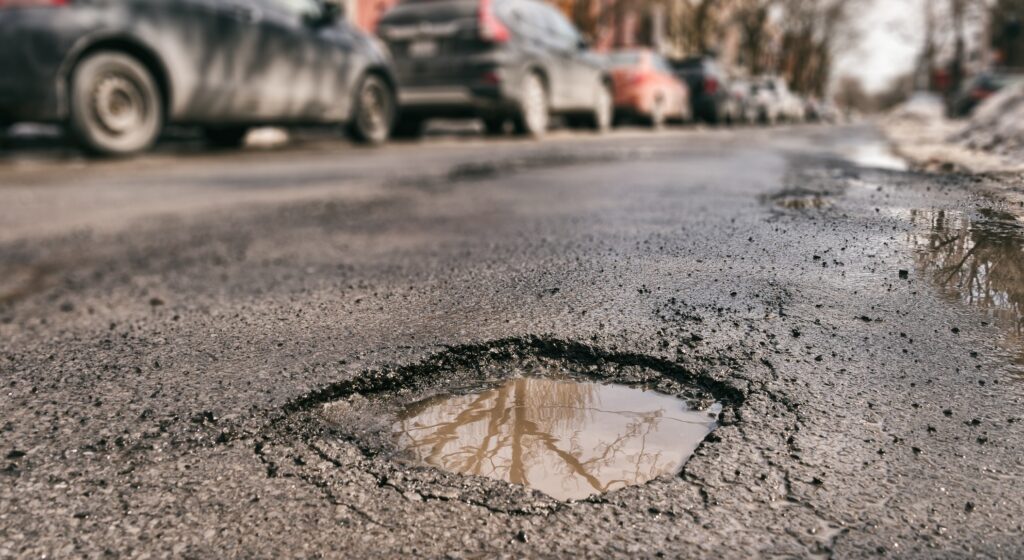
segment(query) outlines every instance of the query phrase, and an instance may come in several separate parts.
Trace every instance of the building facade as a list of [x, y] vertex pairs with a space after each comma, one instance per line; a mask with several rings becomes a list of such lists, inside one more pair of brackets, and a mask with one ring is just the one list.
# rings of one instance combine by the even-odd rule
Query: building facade
[[396, 4], [399, 0], [344, 0], [347, 17], [352, 22], [359, 28], [365, 31], [372, 33], [376, 31], [377, 24], [381, 17]]

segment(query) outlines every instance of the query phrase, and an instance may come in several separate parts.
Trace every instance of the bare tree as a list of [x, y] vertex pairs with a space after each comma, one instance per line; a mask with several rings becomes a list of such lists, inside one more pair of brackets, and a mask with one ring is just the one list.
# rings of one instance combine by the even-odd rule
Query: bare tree
[[743, 61], [753, 75], [763, 74], [774, 62], [768, 59], [769, 44], [768, 30], [772, 8], [779, 4], [779, 0], [740, 0], [737, 12], [737, 19], [743, 32], [742, 45]]

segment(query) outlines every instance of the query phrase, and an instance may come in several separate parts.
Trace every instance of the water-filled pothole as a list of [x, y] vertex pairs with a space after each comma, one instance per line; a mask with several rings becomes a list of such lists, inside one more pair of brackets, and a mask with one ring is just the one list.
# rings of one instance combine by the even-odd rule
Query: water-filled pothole
[[435, 397], [410, 405], [400, 414], [392, 429], [396, 443], [408, 460], [462, 474], [486, 477], [533, 488], [559, 500], [575, 500], [646, 482], [665, 474], [676, 474], [713, 428], [721, 406], [716, 404], [703, 411], [691, 409], [687, 402], [667, 395], [631, 387], [574, 380], [515, 378], [473, 393]]
[[[689, 356], [671, 361], [648, 355], [612, 352], [584, 344], [547, 338], [525, 337], [450, 348], [406, 366], [369, 370], [316, 391], [286, 406], [284, 414], [264, 430], [254, 450], [271, 477], [294, 476], [313, 484], [334, 499], [357, 486], [414, 501], [457, 501], [511, 514], [546, 514], [558, 509], [563, 501], [553, 497], [585, 496], [657, 478], [671, 485], [690, 455], [699, 456], [705, 439], [716, 425], [725, 429], [739, 422], [744, 393], [728, 372], [738, 365], [733, 356]], [[418, 438], [428, 437], [415, 430], [450, 423], [451, 440], [434, 437], [441, 456], [466, 457], [473, 451], [484, 454], [479, 472], [424, 461], [394, 433], [402, 423]], [[540, 486], [568, 473], [563, 479], [580, 486], [580, 494], [565, 494], [560, 487]], [[489, 477], [487, 467], [494, 463], [493, 473], [505, 468], [509, 476]], [[521, 484], [511, 484], [514, 464]], [[544, 465], [543, 477], [535, 470]]]

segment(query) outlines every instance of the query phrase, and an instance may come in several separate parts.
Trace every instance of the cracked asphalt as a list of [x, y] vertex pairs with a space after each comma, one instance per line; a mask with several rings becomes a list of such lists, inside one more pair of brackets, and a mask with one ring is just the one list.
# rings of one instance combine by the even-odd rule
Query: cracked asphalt
[[[1024, 555], [1024, 377], [1006, 333], [985, 311], [950, 295], [921, 261], [919, 238], [931, 227], [917, 213], [1019, 212], [998, 192], [1020, 178], [919, 174], [866, 167], [845, 156], [882, 141], [871, 125], [615, 134], [605, 138], [558, 135], [540, 143], [449, 138], [370, 151], [324, 140], [273, 151], [208, 154], [183, 148], [125, 162], [89, 162], [47, 155], [5, 158], [0, 172], [0, 557], [621, 557], [1018, 558]], [[380, 428], [387, 423], [389, 404], [475, 380], [546, 370], [709, 395], [726, 404], [719, 426], [678, 474], [580, 502], [564, 503], [492, 480], [467, 478], [390, 461]]]

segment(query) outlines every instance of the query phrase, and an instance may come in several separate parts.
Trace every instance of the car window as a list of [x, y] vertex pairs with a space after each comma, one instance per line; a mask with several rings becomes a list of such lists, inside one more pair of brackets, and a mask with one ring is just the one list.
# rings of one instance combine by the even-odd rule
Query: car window
[[529, 2], [514, 0], [508, 0], [496, 4], [496, 14], [502, 21], [511, 27], [518, 33], [534, 36], [536, 28], [539, 26], [533, 13], [532, 7]]
[[534, 38], [542, 36], [544, 32], [542, 19], [538, 14], [534, 2], [530, 0], [506, 0], [495, 5], [496, 15], [515, 32], [524, 36]]
[[549, 6], [544, 6], [544, 15], [547, 29], [552, 35], [554, 40], [560, 45], [568, 47], [573, 47], [579, 43], [580, 37], [574, 26], [563, 16], [561, 12], [554, 8]]
[[322, 16], [322, 8], [320, 3], [316, 0], [264, 0], [268, 7], [281, 13], [303, 19], [316, 19]]
[[663, 56], [656, 54], [652, 56], [652, 64], [654, 69], [660, 72], [671, 73], [672, 69], [669, 63]]

